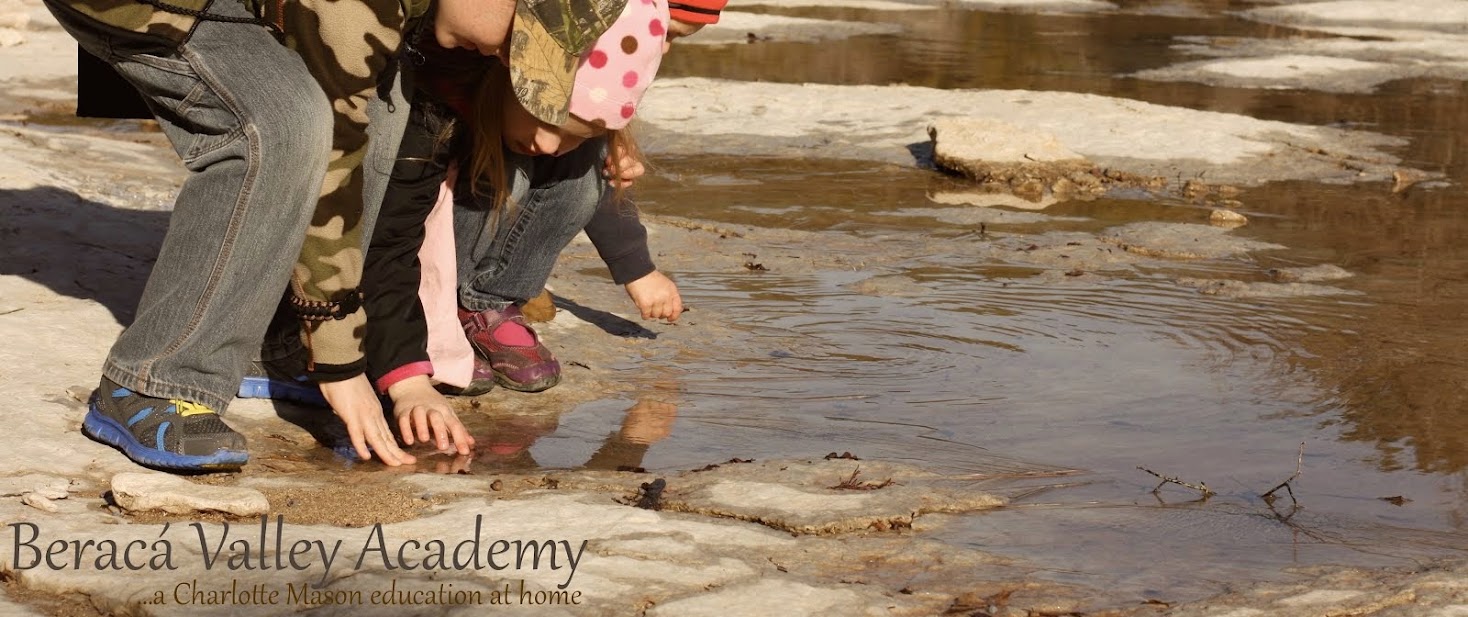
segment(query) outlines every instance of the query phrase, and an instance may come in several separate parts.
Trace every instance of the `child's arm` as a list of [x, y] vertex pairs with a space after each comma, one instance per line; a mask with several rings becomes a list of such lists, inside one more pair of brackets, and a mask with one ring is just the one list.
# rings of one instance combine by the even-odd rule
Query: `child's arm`
[[302, 0], [274, 4], [266, 10], [271, 21], [282, 26], [285, 43], [299, 54], [323, 92], [333, 114], [330, 153], [323, 183], [316, 191], [318, 198], [291, 280], [291, 301], [302, 319], [302, 331], [311, 353], [307, 371], [321, 386], [322, 394], [345, 425], [360, 458], [370, 458], [369, 448], [387, 465], [412, 464], [415, 458], [399, 449], [363, 371], [365, 366], [362, 333], [367, 318], [361, 308], [361, 280], [364, 240], [361, 224], [364, 212], [362, 163], [369, 151], [367, 106], [399, 50], [405, 18], [400, 2], [373, 0], [362, 2], [335, 2], [324, 0]]
[[437, 129], [443, 122], [416, 98], [364, 262], [363, 292], [368, 321], [365, 340], [368, 374], [378, 392], [385, 394], [395, 382], [417, 375], [431, 375], [432, 368], [427, 351], [427, 324], [419, 293], [421, 273], [418, 255], [425, 235], [425, 220], [439, 199], [441, 186], [447, 174], [448, 154], [436, 152]]
[[278, 5], [278, 17], [287, 45], [298, 53], [326, 96], [334, 117], [327, 170], [291, 281], [292, 299], [302, 317], [311, 356], [309, 371], [318, 382], [348, 381], [362, 374], [365, 366], [361, 336], [366, 317], [361, 308], [360, 283], [363, 264], [363, 164], [369, 148], [367, 107], [399, 49], [405, 17], [398, 2], [379, 0], [363, 2], [333, 2], [325, 0], [301, 0]]
[[423, 243], [426, 219], [438, 201], [450, 154], [436, 145], [445, 120], [433, 107], [416, 98], [365, 260], [363, 281], [364, 303], [369, 318], [365, 340], [368, 372], [378, 392], [390, 396], [401, 437], [406, 444], [434, 442], [439, 450], [447, 450], [451, 442], [459, 454], [467, 454], [474, 443], [446, 399], [432, 387], [428, 377], [434, 371], [427, 352], [427, 324], [419, 293], [421, 272], [418, 254]]
[[585, 230], [612, 275], [614, 282], [623, 286], [644, 318], [676, 321], [684, 310], [676, 284], [656, 269], [648, 247], [646, 230], [641, 222], [634, 204], [627, 200], [618, 200], [614, 191], [607, 191]]

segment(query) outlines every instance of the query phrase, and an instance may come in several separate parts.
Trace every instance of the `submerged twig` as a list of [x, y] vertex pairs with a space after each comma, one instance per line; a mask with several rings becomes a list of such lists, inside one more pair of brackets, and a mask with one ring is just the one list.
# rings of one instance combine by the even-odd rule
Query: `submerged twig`
[[1298, 502], [1292, 491], [1291, 482], [1300, 476], [1302, 472], [1304, 442], [1300, 443], [1297, 461], [1297, 468], [1293, 474], [1282, 482], [1261, 495], [1262, 499], [1269, 505], [1272, 505], [1275, 498], [1273, 494], [1282, 488], [1285, 489], [1291, 498], [1294, 505], [1298, 506]]
[[1216, 494], [1203, 483], [1194, 484], [1186, 482], [1177, 477], [1164, 476], [1144, 467], [1137, 466], [1137, 469], [1143, 471], [1160, 479], [1161, 481], [1152, 491], [1155, 495], [1165, 485], [1169, 483], [1175, 484], [1192, 489], [1201, 493], [1204, 499]]
[[838, 484], [828, 488], [833, 489], [856, 490], [875, 490], [887, 487], [895, 483], [894, 481], [889, 478], [879, 483], [875, 482], [865, 482], [857, 480], [860, 472], [859, 466], [853, 470], [851, 475]]

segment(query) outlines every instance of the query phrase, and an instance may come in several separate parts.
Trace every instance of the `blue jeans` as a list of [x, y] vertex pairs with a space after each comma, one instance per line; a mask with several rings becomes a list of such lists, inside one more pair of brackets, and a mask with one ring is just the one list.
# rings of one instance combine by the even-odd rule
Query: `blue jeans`
[[523, 302], [541, 293], [561, 252], [591, 220], [601, 200], [611, 198], [611, 192], [601, 173], [606, 154], [605, 139], [591, 140], [564, 156], [523, 156], [506, 151], [506, 169], [509, 180], [509, 197], [504, 208], [493, 209], [494, 193], [481, 189], [482, 195], [474, 195], [467, 180], [460, 182], [455, 191], [454, 226], [458, 257], [459, 303], [463, 308], [475, 311], [502, 309], [511, 304]]
[[[169, 227], [139, 303], [135, 319], [116, 340], [102, 371], [120, 385], [150, 396], [194, 401], [222, 411], [237, 391], [245, 364], [258, 350], [298, 256], [325, 174], [334, 122], [328, 100], [300, 58], [259, 25], [202, 21], [188, 42], [174, 52], [160, 55], [118, 53], [110, 33], [59, 8], [47, 7], [85, 49], [112, 65], [141, 92], [190, 174], [176, 198]], [[371, 102], [372, 150], [365, 165], [367, 222], [375, 218], [408, 109], [393, 74], [394, 103]], [[240, 2], [216, 2], [209, 10], [221, 16], [251, 17]]]

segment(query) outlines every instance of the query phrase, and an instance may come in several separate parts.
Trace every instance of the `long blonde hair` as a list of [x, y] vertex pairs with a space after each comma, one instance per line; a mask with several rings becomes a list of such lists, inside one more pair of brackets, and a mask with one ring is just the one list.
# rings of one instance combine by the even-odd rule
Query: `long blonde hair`
[[[503, 115], [510, 88], [509, 69], [498, 63], [490, 63], [491, 67], [479, 80], [471, 100], [469, 115], [465, 120], [469, 151], [467, 172], [476, 195], [482, 182], [495, 192], [494, 207], [498, 209], [505, 204], [508, 197], [508, 178], [506, 174], [503, 138]], [[638, 162], [646, 164], [642, 153], [630, 131], [625, 129], [607, 131], [608, 152], [626, 152]], [[619, 160], [613, 160], [612, 176], [618, 176], [622, 170]], [[624, 188], [619, 186], [616, 190], [616, 200], [621, 201]]]

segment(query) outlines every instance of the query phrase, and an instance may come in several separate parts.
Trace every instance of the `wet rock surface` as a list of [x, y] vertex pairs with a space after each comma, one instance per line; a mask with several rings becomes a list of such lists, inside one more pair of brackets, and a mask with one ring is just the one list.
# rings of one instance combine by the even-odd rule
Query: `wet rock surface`
[[[84, 594], [104, 612], [144, 615], [184, 615], [200, 609], [172, 601], [157, 605], [150, 600], [160, 589], [168, 596], [181, 580], [205, 581], [208, 589], [222, 589], [205, 564], [220, 549], [226, 559], [256, 559], [265, 566], [229, 567], [227, 584], [287, 591], [289, 586], [317, 579], [330, 594], [369, 594], [391, 588], [416, 589], [451, 583], [457, 591], [489, 593], [509, 583], [518, 594], [521, 582], [543, 595], [568, 586], [589, 599], [584, 605], [549, 607], [578, 615], [619, 615], [639, 607], [663, 606], [661, 614], [698, 614], [724, 604], [726, 613], [758, 615], [773, 606], [802, 607], [801, 614], [836, 614], [837, 610], [906, 615], [932, 615], [953, 603], [957, 573], [1003, 565], [988, 556], [923, 540], [905, 525], [831, 524], [856, 519], [887, 520], [915, 503], [919, 511], [956, 511], [999, 505], [999, 497], [953, 488], [927, 494], [941, 476], [906, 467], [863, 462], [874, 471], [895, 479], [881, 488], [863, 486], [847, 474], [844, 488], [819, 488], [856, 468], [852, 461], [783, 461], [760, 464], [729, 464], [677, 476], [663, 504], [698, 503], [703, 494], [715, 511], [697, 513], [619, 503], [626, 487], [646, 474], [575, 473], [500, 477], [510, 489], [494, 500], [462, 498], [409, 521], [351, 528], [296, 524], [278, 504], [264, 520], [235, 517], [219, 522], [164, 525], [99, 520], [96, 514], [38, 521], [0, 503], [0, 518], [33, 521], [46, 535], [93, 542], [170, 541], [176, 570], [144, 570], [131, 575], [126, 586], [113, 585], [116, 572], [32, 567], [23, 551], [20, 563], [0, 555], [0, 567], [29, 589], [55, 594]], [[405, 549], [410, 556], [429, 538], [482, 550], [498, 540], [550, 542], [555, 548], [543, 566], [447, 568], [430, 582], [398, 575]], [[298, 541], [340, 544], [340, 556], [330, 569], [321, 558], [305, 570], [282, 569], [259, 552], [244, 558], [235, 538], [249, 545], [259, 536], [269, 546], [279, 536], [287, 547]], [[794, 527], [802, 521], [824, 535], [797, 537], [770, 527]], [[324, 610], [307, 605], [261, 607], [264, 615]], [[740, 512], [758, 513], [766, 524], [745, 523]], [[863, 494], [859, 501], [842, 502], [836, 495], [846, 491]], [[425, 609], [414, 614], [452, 614], [453, 607]], [[378, 549], [399, 547], [406, 538], [419, 541], [396, 553]], [[201, 492], [217, 488], [172, 478]], [[898, 491], [897, 479], [911, 484], [907, 493]], [[730, 601], [747, 608], [727, 613]], [[781, 468], [804, 470], [789, 474], [771, 473]]]
[[970, 512], [1003, 506], [1007, 501], [999, 495], [951, 488], [955, 479], [907, 466], [878, 461], [826, 461], [730, 462], [702, 471], [687, 473], [670, 480], [657, 503], [659, 509], [754, 522], [779, 530], [802, 535], [827, 535], [867, 530], [911, 529], [916, 519], [927, 514]]
[[[1192, 110], [1092, 95], [1058, 92], [943, 90], [905, 86], [847, 86], [816, 84], [757, 84], [700, 78], [659, 79], [642, 109], [648, 126], [644, 133], [647, 150], [655, 154], [722, 154], [859, 159], [909, 164], [922, 161], [931, 138], [926, 129], [942, 118], [980, 118], [1012, 125], [1028, 135], [1053, 135], [1068, 149], [1096, 163], [1102, 176], [1136, 185], [1160, 188], [1204, 175], [1212, 185], [1253, 185], [1270, 181], [1300, 179], [1364, 182], [1388, 180], [1401, 167], [1399, 159], [1385, 151], [1402, 140], [1371, 133], [1259, 120], [1245, 116]], [[1083, 193], [1091, 182], [1070, 178]], [[717, 135], [717, 140], [692, 138]]]
[[[1062, 199], [1099, 196], [1105, 192], [1109, 180], [1118, 180], [1116, 175], [1109, 176], [1099, 170], [1095, 164], [1069, 149], [1052, 134], [1024, 130], [1009, 123], [987, 119], [962, 118], [937, 120], [927, 128], [933, 143], [933, 161], [940, 168], [967, 177], [992, 190], [1004, 191], [1035, 201], [1047, 196]], [[1161, 185], [1166, 181], [1138, 178], [1142, 184]]]
[[1182, 617], [1262, 617], [1266, 615], [1284, 617], [1316, 617], [1322, 615], [1368, 615], [1380, 617], [1406, 617], [1411, 616], [1450, 617], [1468, 613], [1468, 565], [1433, 564], [1412, 570], [1373, 571], [1349, 569], [1314, 569], [1300, 571], [1301, 580], [1293, 583], [1255, 586], [1200, 602], [1174, 607], [1166, 614]]
[[1164, 223], [1133, 223], [1108, 230], [1100, 240], [1128, 252], [1144, 256], [1183, 260], [1214, 259], [1253, 251], [1286, 248], [1282, 246], [1228, 236], [1228, 230], [1212, 226]]

